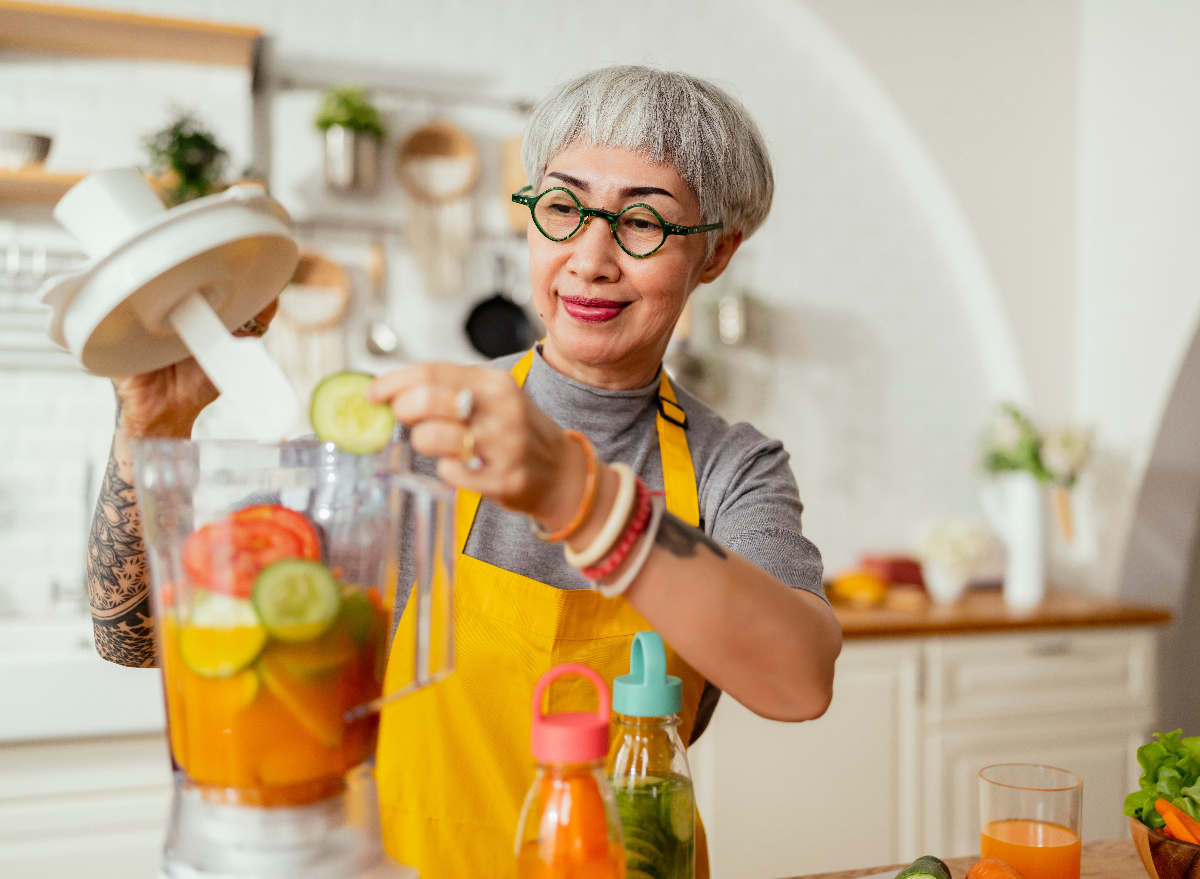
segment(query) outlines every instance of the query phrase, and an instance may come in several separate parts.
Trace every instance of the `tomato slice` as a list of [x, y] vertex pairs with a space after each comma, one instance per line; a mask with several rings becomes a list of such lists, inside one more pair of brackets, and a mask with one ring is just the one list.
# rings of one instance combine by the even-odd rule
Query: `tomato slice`
[[253, 519], [237, 521], [230, 517], [207, 525], [187, 537], [182, 549], [183, 566], [195, 586], [240, 598], [247, 598], [252, 594], [255, 577], [267, 566], [280, 560], [304, 557], [301, 541], [293, 532], [270, 521]]
[[290, 532], [297, 538], [301, 547], [300, 558], [319, 562], [321, 555], [321, 547], [318, 535], [313, 525], [305, 515], [297, 511], [280, 505], [268, 504], [261, 504], [244, 508], [231, 514], [230, 519], [235, 522], [250, 521], [265, 521]]

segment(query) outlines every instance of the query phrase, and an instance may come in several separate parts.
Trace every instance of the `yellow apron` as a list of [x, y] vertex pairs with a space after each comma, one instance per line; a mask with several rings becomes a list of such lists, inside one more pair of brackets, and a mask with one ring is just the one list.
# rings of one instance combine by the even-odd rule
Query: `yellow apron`
[[[555, 664], [572, 661], [591, 665], [611, 687], [613, 677], [627, 672], [633, 635], [651, 627], [624, 599], [607, 599], [589, 590], [562, 590], [466, 556], [463, 551], [480, 502], [480, 495], [460, 490], [457, 498], [456, 669], [446, 680], [383, 709], [377, 767], [385, 847], [394, 858], [419, 868], [423, 879], [475, 879], [516, 876], [514, 842], [520, 809], [534, 777], [535, 764], [530, 752], [530, 699], [537, 679]], [[668, 510], [693, 525], [698, 525], [697, 487], [680, 410], [664, 369], [661, 380], [658, 431]], [[689, 741], [705, 679], [667, 645], [668, 670], [683, 680], [683, 708], [679, 732], [684, 742]], [[552, 687], [548, 711], [594, 710], [595, 694], [588, 680], [570, 677]], [[705, 879], [710, 875], [703, 826], [697, 823], [696, 877]], [[511, 371], [522, 386], [532, 363], [532, 350]], [[405, 656], [403, 645], [395, 644], [393, 656]]]

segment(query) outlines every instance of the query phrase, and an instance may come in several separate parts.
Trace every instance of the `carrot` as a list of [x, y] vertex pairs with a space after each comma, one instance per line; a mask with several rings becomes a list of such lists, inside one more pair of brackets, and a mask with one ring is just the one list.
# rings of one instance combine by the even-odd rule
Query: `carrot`
[[1200, 823], [1165, 799], [1159, 797], [1155, 804], [1155, 808], [1162, 817], [1176, 838], [1185, 841], [1200, 844]]

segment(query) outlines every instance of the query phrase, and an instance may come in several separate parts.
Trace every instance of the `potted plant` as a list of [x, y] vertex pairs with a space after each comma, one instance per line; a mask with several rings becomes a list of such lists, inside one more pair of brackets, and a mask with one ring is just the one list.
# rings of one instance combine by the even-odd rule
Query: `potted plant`
[[377, 188], [380, 145], [386, 133], [378, 110], [370, 101], [365, 90], [361, 86], [347, 85], [331, 89], [325, 93], [313, 122], [324, 138], [324, 178], [326, 187], [338, 192], [371, 192]]
[[144, 139], [143, 144], [149, 156], [151, 173], [158, 178], [165, 200], [172, 206], [225, 189], [223, 177], [228, 164], [228, 155], [215, 138], [191, 113], [180, 112], [171, 124]]

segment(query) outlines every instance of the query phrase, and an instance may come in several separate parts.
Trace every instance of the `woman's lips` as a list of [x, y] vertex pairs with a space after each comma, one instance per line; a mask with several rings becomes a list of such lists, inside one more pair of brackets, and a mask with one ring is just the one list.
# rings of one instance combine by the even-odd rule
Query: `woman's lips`
[[599, 323], [608, 321], [618, 316], [621, 312], [631, 302], [621, 302], [603, 299], [579, 297], [560, 297], [564, 308], [571, 317], [582, 321]]

